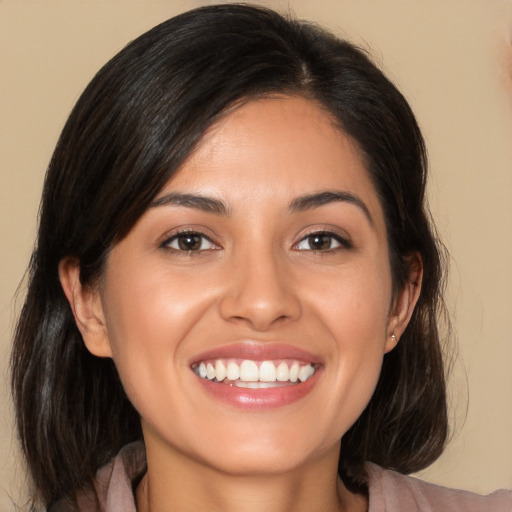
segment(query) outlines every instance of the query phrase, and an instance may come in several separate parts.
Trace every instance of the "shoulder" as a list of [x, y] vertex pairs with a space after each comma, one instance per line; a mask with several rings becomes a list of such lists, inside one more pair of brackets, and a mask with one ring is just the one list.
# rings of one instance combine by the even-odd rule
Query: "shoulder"
[[367, 465], [369, 476], [369, 497], [370, 503], [369, 512], [488, 512], [512, 512], [512, 491], [504, 490], [499, 490], [486, 496], [462, 490], [451, 489], [433, 484], [389, 470], [385, 470], [376, 465], [370, 463]]
[[136, 512], [134, 493], [134, 487], [146, 470], [146, 462], [144, 446], [142, 442], [136, 442], [125, 446], [113, 460], [98, 470], [93, 487], [88, 487], [77, 492], [73, 499], [64, 499], [50, 507], [48, 512]]

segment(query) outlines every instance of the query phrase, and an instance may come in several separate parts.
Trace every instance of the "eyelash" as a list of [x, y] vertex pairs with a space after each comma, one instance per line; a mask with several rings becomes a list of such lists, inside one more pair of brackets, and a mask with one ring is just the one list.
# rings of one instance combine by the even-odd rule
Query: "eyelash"
[[[193, 255], [200, 254], [206, 251], [216, 250], [220, 248], [211, 239], [203, 233], [193, 230], [183, 230], [165, 239], [159, 246], [163, 249], [179, 255]], [[178, 244], [187, 237], [190, 239], [193, 237], [199, 238], [200, 247], [196, 249], [188, 249], [177, 247], [172, 247], [172, 244], [176, 242]], [[204, 248], [200, 248], [205, 242], [209, 243], [212, 247]]]
[[328, 253], [332, 253], [340, 250], [353, 248], [352, 243], [346, 238], [339, 235], [339, 234], [328, 231], [316, 231], [309, 233], [305, 236], [296, 244], [295, 244], [294, 248], [298, 248], [301, 243], [306, 242], [312, 242], [308, 239], [324, 237], [330, 239], [330, 245], [334, 241], [339, 245], [335, 247], [329, 247], [326, 249], [296, 249], [311, 252], [323, 254]]
[[[183, 230], [165, 239], [160, 246], [161, 248], [180, 255], [196, 255], [208, 251], [216, 250], [220, 248], [207, 236], [199, 231], [189, 230]], [[335, 252], [344, 249], [350, 249], [354, 246], [348, 239], [330, 231], [316, 231], [307, 234], [293, 247], [295, 250], [311, 252], [323, 254]], [[325, 249], [317, 249], [311, 248], [309, 249], [299, 248], [300, 244], [307, 242], [311, 243], [313, 238], [320, 238], [323, 237], [328, 238], [331, 246], [333, 241], [339, 245], [335, 247], [329, 247]], [[195, 249], [188, 249], [177, 247], [172, 247], [173, 242], [179, 244], [182, 239], [187, 237], [190, 239], [197, 236], [200, 246]], [[202, 249], [202, 245], [206, 242], [212, 246]]]

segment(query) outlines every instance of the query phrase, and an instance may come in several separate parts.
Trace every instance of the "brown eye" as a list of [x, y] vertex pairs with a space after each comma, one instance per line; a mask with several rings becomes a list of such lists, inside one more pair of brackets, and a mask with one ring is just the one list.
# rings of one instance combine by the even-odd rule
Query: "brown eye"
[[333, 240], [331, 236], [323, 235], [311, 235], [307, 237], [307, 239], [310, 249], [320, 251], [323, 250], [327, 250], [331, 248]]
[[202, 234], [194, 232], [186, 232], [175, 235], [166, 241], [163, 246], [177, 251], [196, 252], [216, 248], [212, 241]]
[[191, 234], [187, 234], [178, 237], [177, 242], [178, 240], [178, 245], [181, 250], [190, 251], [200, 250], [202, 243], [202, 239], [199, 235]]
[[297, 250], [306, 251], [323, 252], [336, 249], [342, 247], [348, 248], [351, 246], [349, 242], [336, 234], [327, 232], [320, 232], [311, 234], [303, 238], [295, 247]]

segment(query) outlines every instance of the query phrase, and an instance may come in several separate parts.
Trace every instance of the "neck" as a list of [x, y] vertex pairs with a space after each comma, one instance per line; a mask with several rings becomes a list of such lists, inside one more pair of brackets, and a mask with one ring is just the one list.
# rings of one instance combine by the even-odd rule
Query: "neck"
[[205, 465], [198, 461], [192, 460], [184, 454], [146, 444], [149, 469], [136, 490], [137, 508], [138, 512], [195, 512], [204, 510], [210, 512], [254, 512], [264, 510], [268, 512], [367, 512], [367, 497], [349, 492], [337, 476], [338, 453], [334, 451], [291, 471], [260, 474], [230, 474]]

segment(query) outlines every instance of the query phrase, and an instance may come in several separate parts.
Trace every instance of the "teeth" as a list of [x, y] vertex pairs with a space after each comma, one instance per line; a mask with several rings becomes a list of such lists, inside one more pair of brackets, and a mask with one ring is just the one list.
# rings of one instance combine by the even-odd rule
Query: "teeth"
[[239, 367], [236, 363], [232, 362], [229, 362], [227, 366], [226, 374], [226, 378], [231, 381], [239, 379], [240, 375], [240, 371]]
[[277, 370], [277, 374], [276, 376], [278, 381], [283, 382], [288, 381], [290, 372], [288, 366], [285, 362], [282, 362], [278, 365]]
[[247, 388], [254, 389], [265, 389], [279, 387], [283, 387], [284, 385], [283, 383], [277, 382], [249, 382], [239, 381], [235, 383], [236, 388], [237, 387]]
[[264, 382], [272, 382], [276, 381], [277, 375], [277, 371], [275, 365], [270, 361], [263, 361], [259, 369], [259, 381]]
[[301, 382], [305, 382], [308, 378], [312, 376], [314, 372], [314, 369], [309, 365], [305, 366], [302, 366], [299, 371], [299, 375], [298, 377]]
[[299, 364], [297, 363], [293, 363], [290, 369], [289, 376], [289, 380], [292, 382], [297, 382], [298, 378], [299, 370]]
[[222, 361], [220, 361], [220, 360], [216, 362], [215, 369], [216, 377], [218, 381], [222, 381], [226, 378], [227, 372], [226, 368]]
[[311, 364], [302, 364], [297, 361], [289, 362], [281, 361], [277, 365], [272, 361], [257, 362], [252, 360], [243, 360], [240, 365], [233, 361], [216, 360], [214, 361], [202, 362], [194, 366], [194, 371], [202, 378], [219, 382], [225, 381], [236, 381], [235, 385], [239, 387], [260, 388], [276, 387], [282, 383], [289, 382], [293, 383], [304, 382], [312, 376], [315, 372], [315, 367]]
[[257, 382], [259, 378], [258, 366], [254, 361], [248, 360], [244, 360], [240, 366], [240, 380], [247, 382]]
[[208, 379], [211, 380], [216, 377], [216, 370], [211, 363], [207, 363], [206, 368], [206, 374]]

